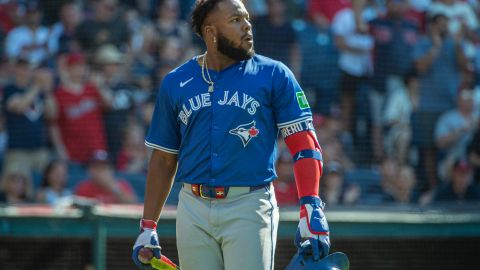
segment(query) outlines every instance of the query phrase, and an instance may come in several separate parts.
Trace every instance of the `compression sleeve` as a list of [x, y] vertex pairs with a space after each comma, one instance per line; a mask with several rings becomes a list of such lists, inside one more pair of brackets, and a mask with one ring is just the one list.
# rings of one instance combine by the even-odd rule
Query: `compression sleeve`
[[315, 136], [312, 131], [301, 131], [293, 134], [285, 138], [285, 142], [291, 154], [294, 158], [294, 172], [299, 199], [306, 196], [319, 196], [319, 190], [320, 178], [322, 174], [322, 168], [323, 164], [321, 156], [321, 148]]

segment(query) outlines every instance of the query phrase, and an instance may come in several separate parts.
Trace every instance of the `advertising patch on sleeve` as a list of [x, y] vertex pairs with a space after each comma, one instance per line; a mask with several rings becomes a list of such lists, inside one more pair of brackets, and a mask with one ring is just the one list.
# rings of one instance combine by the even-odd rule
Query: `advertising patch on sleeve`
[[299, 121], [294, 122], [287, 125], [283, 125], [280, 129], [283, 138], [285, 138], [295, 133], [303, 131], [314, 130], [313, 121], [311, 118], [306, 118], [308, 119], [303, 119]]
[[303, 91], [301, 92], [297, 92], [296, 95], [297, 102], [299, 106], [302, 110], [310, 108], [308, 101], [304, 92]]

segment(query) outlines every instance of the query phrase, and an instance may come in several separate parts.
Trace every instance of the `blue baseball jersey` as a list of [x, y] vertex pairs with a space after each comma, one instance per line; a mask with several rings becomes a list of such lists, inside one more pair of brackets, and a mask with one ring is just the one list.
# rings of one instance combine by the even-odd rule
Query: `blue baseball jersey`
[[202, 69], [198, 62], [197, 56], [170, 72], [164, 79], [158, 93], [151, 124], [145, 142], [147, 146], [178, 155], [178, 166], [175, 181], [196, 184], [205, 184], [213, 186], [255, 186], [270, 182], [276, 178], [274, 165], [276, 157], [276, 140], [280, 131], [283, 138], [300, 131], [313, 129], [311, 111], [304, 93], [290, 70], [282, 63], [260, 55], [256, 55], [250, 59], [238, 62], [219, 72], [212, 70], [208, 71], [214, 84], [214, 92], [208, 92], [208, 84], [202, 79]]

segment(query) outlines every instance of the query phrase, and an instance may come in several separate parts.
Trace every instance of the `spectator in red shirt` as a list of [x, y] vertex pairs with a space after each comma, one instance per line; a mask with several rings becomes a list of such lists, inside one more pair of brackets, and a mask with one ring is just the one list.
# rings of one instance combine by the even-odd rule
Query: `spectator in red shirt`
[[90, 178], [81, 182], [75, 189], [74, 194], [78, 196], [94, 199], [102, 203], [135, 203], [137, 200], [132, 187], [127, 181], [115, 178], [113, 167], [109, 159], [107, 151], [100, 150], [93, 153], [92, 157], [88, 164], [88, 171]]
[[74, 53], [67, 56], [66, 61], [66, 67], [61, 84], [55, 92], [56, 104], [58, 108], [54, 123], [52, 129], [52, 140], [60, 158], [85, 165], [94, 150], [106, 149], [106, 143], [104, 126], [103, 121], [103, 107], [110, 103], [111, 98], [107, 92], [97, 88], [93, 85], [86, 81], [87, 69], [84, 56], [80, 54]]
[[316, 17], [322, 17], [331, 23], [337, 12], [345, 8], [350, 8], [351, 4], [349, 0], [309, 0], [307, 3], [307, 12], [310, 18], [315, 19], [319, 19]]

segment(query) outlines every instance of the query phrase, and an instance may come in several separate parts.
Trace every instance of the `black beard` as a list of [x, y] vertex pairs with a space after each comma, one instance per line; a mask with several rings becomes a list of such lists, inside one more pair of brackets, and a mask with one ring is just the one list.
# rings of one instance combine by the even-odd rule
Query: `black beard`
[[219, 34], [218, 37], [218, 44], [217, 48], [219, 52], [232, 59], [237, 61], [241, 61], [249, 59], [255, 54], [255, 52], [253, 48], [249, 50], [244, 49], [240, 47], [235, 47], [233, 41], [230, 40], [221, 34]]

